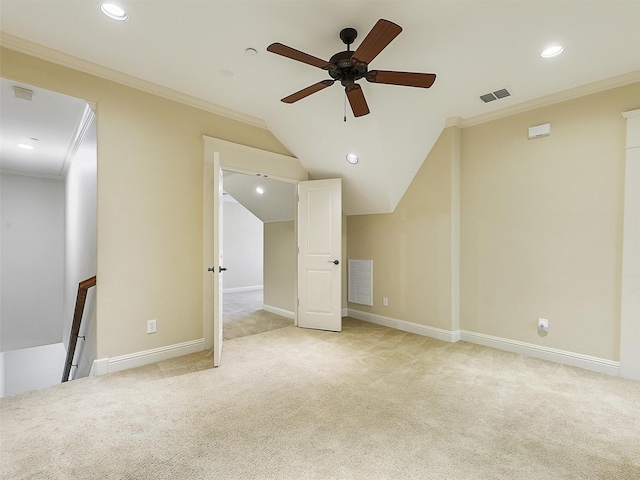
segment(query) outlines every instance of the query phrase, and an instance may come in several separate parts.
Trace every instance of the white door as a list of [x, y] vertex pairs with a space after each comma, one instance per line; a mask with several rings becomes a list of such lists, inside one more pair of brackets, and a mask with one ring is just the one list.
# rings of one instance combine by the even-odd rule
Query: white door
[[342, 254], [341, 179], [322, 180], [299, 182], [298, 187], [299, 202], [298, 207], [298, 294], [299, 300], [297, 316], [299, 327], [334, 331], [342, 331], [341, 302]]
[[223, 343], [223, 296], [222, 292], [223, 286], [223, 236], [222, 232], [223, 224], [223, 204], [222, 200], [223, 188], [222, 182], [223, 180], [222, 171], [217, 161], [214, 172], [214, 185], [218, 186], [214, 191], [215, 193], [213, 201], [214, 205], [214, 214], [217, 219], [214, 223], [214, 233], [213, 256], [215, 264], [212, 268], [212, 273], [214, 277], [213, 298], [213, 306], [214, 310], [213, 319], [214, 340], [213, 344], [214, 368], [220, 365]]

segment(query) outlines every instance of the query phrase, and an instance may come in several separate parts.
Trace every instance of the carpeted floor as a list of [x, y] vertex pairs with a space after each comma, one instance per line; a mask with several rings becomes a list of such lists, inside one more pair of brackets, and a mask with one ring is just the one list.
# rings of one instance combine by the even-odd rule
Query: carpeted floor
[[223, 336], [225, 340], [251, 335], [294, 325], [294, 320], [263, 310], [263, 289], [258, 290], [236, 292], [225, 292], [223, 296]]
[[451, 344], [346, 318], [342, 334], [289, 327], [226, 341], [222, 367], [212, 369], [210, 351], [101, 377], [86, 378], [47, 389], [0, 400], [1, 479], [559, 479], [640, 479], [640, 383], [462, 342]]

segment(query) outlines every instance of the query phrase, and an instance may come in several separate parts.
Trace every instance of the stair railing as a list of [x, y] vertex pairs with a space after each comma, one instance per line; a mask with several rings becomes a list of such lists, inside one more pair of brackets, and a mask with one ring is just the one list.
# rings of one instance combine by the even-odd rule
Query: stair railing
[[85, 338], [79, 336], [80, 326], [83, 315], [86, 298], [88, 289], [96, 285], [96, 275], [79, 283], [74, 314], [70, 336], [62, 379], [62, 383], [68, 381], [72, 365], [78, 338]]

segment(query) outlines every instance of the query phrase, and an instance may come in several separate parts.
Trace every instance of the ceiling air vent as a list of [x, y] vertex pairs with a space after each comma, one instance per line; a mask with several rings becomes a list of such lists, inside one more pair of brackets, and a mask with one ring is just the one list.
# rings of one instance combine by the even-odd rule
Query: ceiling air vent
[[490, 93], [484, 94], [479, 97], [484, 103], [487, 103], [510, 96], [512, 94], [505, 87], [496, 91]]
[[17, 86], [13, 86], [15, 97], [21, 99], [31, 101], [33, 95], [33, 91], [29, 89]]

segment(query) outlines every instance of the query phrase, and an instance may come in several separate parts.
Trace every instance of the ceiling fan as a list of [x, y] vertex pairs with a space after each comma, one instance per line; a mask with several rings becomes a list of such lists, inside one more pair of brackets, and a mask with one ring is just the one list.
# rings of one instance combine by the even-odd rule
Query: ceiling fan
[[360, 85], [354, 82], [364, 77], [368, 82], [426, 88], [431, 87], [436, 78], [436, 74], [377, 70], [368, 70], [368, 64], [403, 30], [400, 26], [388, 20], [380, 19], [375, 25], [355, 51], [350, 51], [350, 46], [357, 37], [357, 31], [353, 28], [345, 28], [340, 33], [340, 38], [347, 46], [347, 50], [334, 54], [328, 62], [280, 43], [273, 43], [266, 49], [270, 52], [307, 64], [326, 70], [332, 79], [324, 80], [281, 99], [285, 103], [293, 103], [330, 86], [337, 80], [343, 85], [352, 110], [355, 117], [367, 115], [370, 111]]

